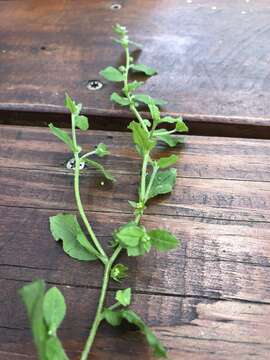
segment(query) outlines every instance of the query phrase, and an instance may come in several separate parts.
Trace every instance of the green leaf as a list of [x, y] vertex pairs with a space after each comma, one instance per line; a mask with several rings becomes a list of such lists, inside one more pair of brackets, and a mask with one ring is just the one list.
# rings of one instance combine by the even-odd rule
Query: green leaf
[[132, 134], [134, 143], [137, 145], [141, 153], [143, 154], [151, 150], [155, 146], [156, 142], [153, 140], [149, 139], [148, 134], [142, 127], [140, 124], [134, 121], [133, 121], [129, 124], [128, 128], [132, 130]]
[[56, 241], [63, 240], [63, 250], [71, 257], [79, 260], [86, 261], [91, 261], [96, 260], [96, 256], [90, 253], [78, 242], [78, 236], [84, 233], [83, 232], [79, 224], [75, 215], [67, 214], [58, 214], [58, 215], [50, 217], [50, 229], [53, 236]]
[[69, 149], [73, 152], [77, 151], [76, 150], [74, 146], [73, 142], [69, 135], [64, 131], [59, 128], [55, 127], [51, 122], [49, 125], [49, 127], [53, 134], [67, 145], [68, 145]]
[[43, 313], [42, 309], [44, 296], [45, 292], [45, 284], [43, 280], [39, 280], [24, 286], [19, 292], [25, 305], [27, 309], [28, 317], [31, 325], [34, 341], [39, 355], [39, 359], [43, 360], [47, 360], [45, 352], [45, 348], [48, 335], [46, 325], [43, 318]]
[[112, 326], [119, 326], [121, 323], [122, 319], [121, 314], [120, 312], [111, 310], [107, 308], [103, 311], [103, 315], [107, 322]]
[[174, 249], [180, 245], [180, 242], [169, 232], [165, 230], [159, 229], [156, 229], [149, 231], [146, 233], [150, 236], [151, 242], [151, 243], [157, 250], [162, 251], [167, 251], [173, 249]]
[[110, 66], [100, 71], [100, 75], [101, 75], [106, 79], [110, 81], [117, 82], [125, 81], [124, 80], [124, 75], [117, 69], [111, 66]]
[[114, 266], [112, 269], [110, 274], [111, 278], [117, 282], [120, 282], [127, 277], [127, 275], [128, 267], [120, 263], [115, 265]]
[[118, 94], [114, 92], [111, 95], [110, 100], [122, 106], [128, 106], [130, 103], [129, 99], [125, 97], [123, 97]]
[[72, 114], [76, 114], [78, 113], [78, 109], [75, 102], [72, 99], [68, 94], [69, 93], [65, 93], [65, 105], [69, 110]]
[[164, 142], [171, 147], [174, 147], [178, 144], [183, 142], [183, 139], [178, 137], [173, 136], [165, 129], [158, 129], [153, 132], [153, 135], [157, 137], [157, 139], [163, 142]]
[[114, 27], [113, 25], [113, 28], [114, 32], [120, 36], [122, 36], [127, 35], [128, 31], [126, 27], [125, 26], [121, 26], [121, 25], [117, 23]]
[[160, 112], [158, 107], [154, 104], [150, 103], [151, 104], [148, 104], [149, 109], [151, 114], [151, 116], [157, 126], [158, 122], [159, 124], [160, 116]]
[[[175, 167], [165, 171], [158, 171], [153, 181], [150, 191], [149, 191], [147, 200], [154, 197], [158, 195], [165, 194], [171, 192], [176, 180], [176, 171]], [[150, 178], [149, 174], [146, 177], [146, 183], [148, 187], [148, 185]]]
[[95, 153], [98, 157], [103, 157], [110, 154], [110, 153], [106, 144], [102, 143], [99, 143], [96, 148]]
[[144, 83], [145, 82], [135, 80], [135, 81], [128, 83], [127, 87], [128, 88], [124, 90], [127, 90], [128, 92], [132, 92], [134, 91], [138, 88], [142, 86]]
[[123, 247], [136, 247], [139, 243], [140, 238], [145, 235], [145, 229], [133, 223], [129, 223], [119, 228], [117, 232], [115, 234], [116, 239], [118, 240]]
[[119, 290], [116, 292], [116, 296], [115, 298], [121, 305], [126, 306], [130, 305], [131, 301], [131, 288], [127, 288], [123, 290]]
[[141, 72], [145, 74], [145, 75], [152, 76], [158, 73], [157, 72], [155, 69], [154, 69], [150, 67], [143, 64], [132, 64], [131, 67], [132, 70], [136, 72]]
[[152, 331], [135, 312], [131, 310], [122, 310], [121, 313], [122, 318], [123, 318], [130, 323], [138, 327], [140, 331], [144, 334], [148, 343], [152, 348], [155, 356], [161, 358], [166, 358], [166, 350], [162, 344], [159, 341], [156, 336]]
[[153, 105], [153, 104], [162, 106], [166, 104], [167, 104], [167, 102], [163, 100], [159, 99], [155, 99], [148, 95], [144, 94], [134, 94], [133, 97], [134, 99], [147, 105]]
[[182, 121], [178, 121], [176, 125], [176, 130], [179, 132], [188, 132], [189, 130], [187, 126], [183, 121], [182, 119]]
[[84, 131], [88, 130], [89, 126], [88, 119], [86, 116], [82, 115], [76, 115], [75, 118], [75, 125], [83, 131]]
[[68, 360], [68, 358], [63, 348], [61, 343], [57, 337], [53, 336], [54, 337], [50, 337], [46, 344], [46, 355], [48, 360]]
[[85, 158], [84, 161], [90, 166], [96, 169], [102, 173], [106, 179], [107, 179], [114, 182], [115, 181], [116, 181], [112, 174], [107, 170], [99, 163], [95, 161], [91, 160], [87, 158]]
[[173, 154], [168, 157], [164, 157], [157, 160], [157, 164], [159, 168], [165, 168], [170, 166], [174, 164], [178, 161], [179, 157], [179, 156]]
[[98, 257], [101, 255], [98, 252], [91, 244], [88, 240], [83, 232], [82, 232], [77, 235], [77, 239], [78, 241], [88, 252], [96, 257]]
[[166, 116], [162, 118], [160, 118], [159, 123], [168, 123], [173, 124], [177, 123], [181, 121], [182, 123], [182, 118], [180, 117], [175, 118], [170, 116]]
[[49, 329], [49, 335], [55, 335], [57, 330], [64, 318], [66, 313], [66, 306], [64, 297], [60, 291], [55, 287], [51, 287], [46, 293], [44, 297], [43, 306], [43, 315]]

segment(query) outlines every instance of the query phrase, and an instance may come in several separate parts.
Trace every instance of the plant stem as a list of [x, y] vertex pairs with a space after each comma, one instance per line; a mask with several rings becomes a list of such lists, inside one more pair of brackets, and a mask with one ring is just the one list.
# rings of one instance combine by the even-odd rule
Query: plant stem
[[149, 199], [148, 198], [149, 193], [151, 188], [156, 175], [158, 170], [159, 169], [157, 165], [154, 165], [152, 175], [151, 173], [151, 177], [148, 184], [145, 194], [145, 200]]
[[81, 357], [81, 360], [87, 360], [89, 354], [98, 329], [100, 323], [103, 319], [102, 314], [103, 308], [110, 277], [110, 274], [111, 268], [114, 262], [120, 253], [122, 249], [123, 248], [119, 245], [115, 250], [114, 252], [105, 266], [104, 274], [103, 278], [103, 282], [98, 305], [95, 317], [87, 340]]
[[149, 152], [148, 152], [144, 154], [142, 168], [141, 178], [140, 195], [140, 201], [143, 202], [145, 201], [145, 196], [146, 178], [147, 168], [149, 157]]
[[[75, 161], [74, 185], [74, 190], [76, 202], [80, 215], [92, 240], [100, 254], [103, 256], [100, 258], [103, 263], [107, 262], [108, 258], [102, 247], [99, 242], [88, 220], [84, 211], [80, 196], [79, 184], [80, 168], [80, 160], [78, 152], [77, 151], [74, 153]], [[75, 121], [73, 113], [72, 115], [72, 137], [75, 149], [77, 149], [76, 133], [75, 128]]]

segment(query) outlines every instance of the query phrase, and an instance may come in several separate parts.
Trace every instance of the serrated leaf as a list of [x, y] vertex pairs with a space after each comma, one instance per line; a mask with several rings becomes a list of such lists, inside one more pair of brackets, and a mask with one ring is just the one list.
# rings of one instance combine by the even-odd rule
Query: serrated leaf
[[115, 235], [117, 239], [123, 247], [136, 247], [139, 243], [140, 238], [145, 234], [145, 232], [143, 228], [137, 225], [132, 223], [129, 223], [119, 228]]
[[79, 243], [78, 238], [79, 235], [84, 234], [79, 224], [75, 215], [69, 214], [58, 214], [58, 215], [50, 217], [50, 229], [53, 236], [56, 241], [63, 240], [63, 250], [71, 257], [79, 260], [86, 261], [92, 261], [98, 258], [93, 254], [88, 251]]
[[118, 282], [120, 282], [127, 277], [127, 275], [128, 267], [120, 263], [115, 265], [114, 265], [111, 271], [110, 275], [112, 279]]
[[152, 348], [155, 356], [161, 358], [165, 358], [167, 357], [165, 348], [159, 341], [156, 336], [152, 331], [135, 312], [131, 310], [122, 310], [121, 313], [122, 318], [123, 318], [130, 323], [138, 327], [140, 331], [144, 334], [148, 343]]
[[49, 335], [55, 335], [57, 330], [64, 318], [66, 313], [66, 306], [64, 297], [60, 291], [55, 287], [51, 287], [46, 293], [44, 297], [43, 306], [43, 312], [44, 318], [49, 329]]
[[76, 114], [78, 113], [76, 104], [68, 94], [69, 93], [65, 93], [65, 105], [69, 110], [72, 114]]
[[124, 75], [117, 69], [111, 66], [110, 66], [100, 71], [100, 75], [101, 75], [106, 79], [110, 81], [117, 82], [125, 81], [124, 80]]
[[48, 360], [68, 360], [68, 358], [64, 350], [60, 341], [57, 337], [53, 336], [54, 337], [50, 337], [46, 343], [46, 355]]
[[126, 306], [130, 305], [131, 301], [131, 288], [127, 288], [123, 290], [117, 290], [115, 298], [121, 305]]
[[180, 242], [169, 232], [165, 230], [161, 229], [156, 229], [152, 230], [147, 232], [147, 233], [150, 237], [152, 246], [154, 246], [157, 250], [162, 251], [167, 251], [173, 249], [174, 249], [180, 245]]
[[102, 143], [99, 143], [96, 148], [95, 153], [98, 157], [103, 157], [110, 154], [110, 153], [106, 144]]
[[84, 131], [88, 130], [89, 126], [88, 119], [86, 116], [82, 115], [76, 115], [75, 118], [75, 125], [83, 131]]
[[164, 157], [157, 160], [157, 164], [159, 168], [165, 168], [170, 166], [174, 164], [178, 161], [179, 157], [179, 156], [173, 154], [168, 157]]
[[87, 158], [85, 158], [84, 161], [90, 166], [96, 169], [102, 173], [105, 178], [111, 181], [116, 181], [112, 174], [107, 170], [99, 163], [95, 161], [91, 160]]
[[159, 99], [152, 98], [151, 96], [144, 94], [134, 94], [133, 97], [136, 100], [147, 105], [158, 105], [162, 106], [166, 104], [167, 104], [167, 102], [163, 100]]
[[132, 134], [134, 143], [138, 146], [141, 153], [143, 154], [151, 150], [155, 146], [156, 142], [148, 137], [148, 133], [144, 130], [140, 124], [134, 121], [133, 121], [129, 124], [128, 128], [132, 130]]
[[43, 318], [43, 314], [42, 310], [43, 302], [45, 291], [45, 284], [43, 280], [39, 280], [24, 286], [19, 292], [25, 305], [27, 309], [28, 316], [31, 326], [33, 336], [36, 347], [39, 355], [39, 359], [43, 360], [47, 360], [45, 350], [46, 342], [48, 338], [48, 334], [46, 325]]
[[121, 324], [122, 318], [121, 313], [117, 312], [119, 311], [114, 311], [107, 308], [103, 311], [103, 315], [107, 322], [112, 326], [119, 326]]
[[114, 92], [113, 94], [112, 92], [110, 99], [116, 103], [122, 106], [128, 106], [130, 103], [129, 99], [125, 97], [123, 97], [118, 94]]
[[[154, 197], [158, 195], [165, 194], [171, 192], [176, 180], [176, 171], [175, 167], [165, 171], [158, 171], [153, 181], [152, 185], [148, 194], [147, 200]], [[148, 187], [148, 185], [150, 178], [149, 174], [146, 177], [146, 183]]]
[[49, 127], [53, 134], [67, 145], [68, 145], [69, 149], [73, 152], [77, 151], [76, 150], [75, 148], [72, 140], [68, 134], [69, 133], [67, 133], [59, 128], [55, 127], [51, 122], [49, 125]]
[[145, 74], [145, 75], [152, 76], [158, 73], [157, 72], [155, 69], [154, 69], [150, 67], [143, 64], [133, 64], [132, 63], [131, 68], [134, 72], [141, 72]]

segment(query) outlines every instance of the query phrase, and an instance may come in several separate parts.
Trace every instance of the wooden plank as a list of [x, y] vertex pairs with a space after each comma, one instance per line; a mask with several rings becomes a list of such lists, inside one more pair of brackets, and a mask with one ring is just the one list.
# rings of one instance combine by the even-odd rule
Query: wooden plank
[[[252, 304], [233, 301], [214, 301], [197, 298], [177, 298], [168, 296], [135, 294], [133, 308], [140, 313], [158, 335], [168, 346], [171, 360], [186, 359], [231, 359], [232, 352], [240, 359], [251, 359], [255, 357], [267, 360], [270, 348], [268, 335], [269, 329], [270, 305]], [[7, 282], [2, 280], [0, 285], [6, 289], [4, 298], [1, 303], [3, 309], [0, 327], [1, 331], [0, 346], [0, 359], [7, 355], [9, 359], [33, 358], [34, 351], [30, 334], [24, 309], [16, 294], [23, 283], [14, 281]], [[79, 352], [82, 348], [84, 339], [87, 335], [89, 323], [93, 316], [97, 291], [92, 289], [62, 286], [60, 288], [67, 300], [68, 309], [67, 316], [61, 329], [60, 336], [73, 359], [79, 359]], [[111, 330], [108, 325], [102, 325], [97, 337], [92, 359], [140, 359], [145, 360], [153, 359], [145, 343], [140, 335], [128, 328], [124, 328]], [[10, 315], [16, 305], [16, 317]], [[14, 298], [14, 303], [10, 302], [10, 297]], [[78, 316], [78, 304], [79, 306], [80, 316]]]
[[[159, 254], [154, 251], [144, 257], [128, 258], [123, 254], [120, 261], [130, 266], [130, 276], [122, 285], [134, 288], [134, 307], [153, 328], [168, 346], [171, 359], [231, 359], [232, 351], [238, 359], [268, 358], [270, 347], [269, 337], [270, 301], [269, 273], [270, 265], [269, 176], [269, 158], [270, 146], [268, 141], [201, 137], [187, 136], [185, 145], [171, 151], [159, 148], [163, 154], [180, 153], [181, 159], [177, 165], [179, 174], [174, 194], [167, 197], [161, 197], [150, 206], [143, 222], [147, 228], [166, 227], [182, 240], [182, 247], [169, 253]], [[77, 359], [87, 333], [87, 328], [93, 317], [102, 274], [98, 265], [78, 262], [64, 255], [59, 244], [54, 241], [49, 232], [48, 217], [60, 211], [74, 211], [72, 173], [66, 170], [64, 163], [68, 158], [65, 147], [45, 129], [2, 126], [0, 130], [0, 189], [0, 287], [5, 290], [0, 293], [1, 312], [0, 319], [0, 359], [20, 360], [26, 358], [33, 358], [34, 351], [25, 312], [16, 292], [24, 283], [42, 277], [49, 283], [58, 285], [66, 296], [69, 311], [61, 333], [65, 346], [69, 350], [72, 359]], [[138, 181], [139, 160], [127, 134], [92, 131], [82, 135], [79, 140], [84, 146], [93, 146], [97, 142], [104, 142], [111, 146], [112, 156], [104, 160], [104, 164], [116, 174], [119, 183], [112, 186], [107, 184], [100, 190], [101, 177], [94, 172], [82, 176], [82, 193], [83, 201], [88, 209], [96, 209], [89, 213], [97, 234], [105, 245], [110, 240], [113, 229], [131, 219], [131, 211], [126, 205], [127, 195], [135, 197], [135, 187]], [[152, 359], [148, 349], [141, 336], [127, 328], [111, 329], [106, 325], [101, 328], [94, 349], [93, 359]], [[111, 283], [109, 295], [109, 301], [119, 285]], [[232, 194], [233, 198], [229, 202], [227, 194]]]
[[[268, 67], [269, 9], [267, 0], [251, 2], [221, 0], [216, 4], [208, 0], [203, 2], [178, 0], [173, 0], [157, 2], [153, 0], [137, 0], [121, 2], [122, 7], [119, 11], [111, 10], [111, 1], [76, 1], [76, 8], [73, 1], [25, 1], [1, 1], [0, 44], [0, 96], [1, 122], [28, 122], [40, 124], [49, 121], [52, 112], [64, 124], [63, 92], [67, 90], [85, 105], [85, 112], [94, 116], [96, 120], [95, 127], [106, 128], [122, 128], [126, 124], [130, 114], [109, 102], [109, 96], [115, 88], [114, 84], [104, 82], [104, 87], [99, 91], [89, 91], [86, 86], [90, 79], [100, 79], [99, 70], [108, 65], [118, 65], [122, 60], [121, 50], [112, 45], [110, 39], [112, 25], [119, 21], [128, 26], [132, 37], [146, 47], [144, 51], [135, 53], [139, 60], [158, 69], [159, 75], [147, 81], [144, 92], [149, 92], [154, 96], [167, 99], [169, 103], [163, 112], [181, 113], [189, 121], [192, 133], [269, 138], [269, 94]], [[112, 120], [108, 125], [108, 116]], [[39, 116], [32, 115], [35, 111]]]

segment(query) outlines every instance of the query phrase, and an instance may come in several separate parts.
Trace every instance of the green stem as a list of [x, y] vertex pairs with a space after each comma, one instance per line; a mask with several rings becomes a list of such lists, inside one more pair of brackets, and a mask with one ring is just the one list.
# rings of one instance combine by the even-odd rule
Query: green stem
[[140, 200], [141, 202], [145, 202], [145, 195], [146, 179], [147, 167], [149, 159], [149, 152], [145, 153], [144, 155], [142, 167], [141, 179], [140, 192]]
[[148, 184], [145, 194], [145, 201], [147, 201], [149, 193], [151, 188], [156, 175], [158, 170], [158, 166], [156, 165], [154, 165], [152, 175], [151, 173], [151, 177]]
[[[97, 249], [102, 256], [101, 258], [100, 258], [103, 263], [107, 263], [108, 258], [102, 247], [99, 242], [88, 220], [84, 211], [80, 196], [79, 184], [80, 166], [80, 160], [78, 152], [77, 151], [74, 153], [75, 161], [74, 186], [75, 197], [77, 206], [81, 217], [90, 236]], [[75, 122], [73, 114], [72, 116], [72, 137], [75, 149], [77, 149], [76, 133], [75, 128]]]
[[102, 314], [103, 308], [110, 277], [110, 274], [111, 268], [114, 262], [120, 253], [122, 249], [123, 248], [119, 245], [115, 250], [114, 252], [105, 266], [104, 274], [103, 278], [103, 282], [98, 305], [95, 317], [87, 340], [82, 354], [81, 356], [81, 360], [87, 360], [89, 354], [96, 335], [99, 326], [101, 321], [103, 320]]

